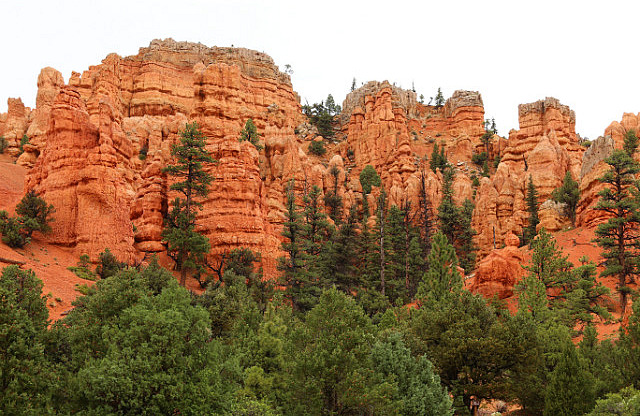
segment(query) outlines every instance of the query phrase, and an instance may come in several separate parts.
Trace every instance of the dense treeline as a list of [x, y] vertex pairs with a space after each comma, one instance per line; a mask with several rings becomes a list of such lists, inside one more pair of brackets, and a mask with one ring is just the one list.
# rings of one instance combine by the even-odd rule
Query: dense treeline
[[[520, 307], [513, 315], [501, 304], [464, 291], [454, 249], [440, 231], [433, 236], [428, 269], [417, 284], [415, 308], [388, 305], [372, 310], [370, 297], [345, 292], [338, 284], [316, 290], [312, 303], [290, 304], [301, 291], [277, 290], [251, 267], [255, 257], [240, 249], [229, 256], [222, 279], [211, 283], [205, 292], [197, 296], [178, 285], [176, 279], [153, 260], [145, 267], [133, 268], [119, 265], [116, 273], [98, 281], [86, 295], [78, 298], [68, 315], [49, 326], [41, 282], [32, 273], [11, 265], [0, 276], [0, 411], [4, 414], [97, 414], [346, 415], [440, 415], [467, 414], [473, 398], [517, 401], [531, 414], [576, 415], [626, 406], [637, 413], [640, 397], [635, 389], [640, 379], [640, 306], [636, 303], [628, 325], [616, 341], [598, 341], [592, 321], [594, 316], [609, 317], [601, 302], [605, 290], [595, 282], [593, 263], [573, 268], [546, 232], [534, 239], [534, 259], [521, 286]], [[580, 332], [583, 336], [577, 349], [573, 341]]]

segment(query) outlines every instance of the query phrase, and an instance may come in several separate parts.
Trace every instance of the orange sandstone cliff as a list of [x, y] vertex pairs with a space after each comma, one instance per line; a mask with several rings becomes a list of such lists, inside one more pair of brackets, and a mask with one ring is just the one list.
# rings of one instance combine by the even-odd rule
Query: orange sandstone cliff
[[[276, 277], [284, 213], [284, 187], [293, 180], [298, 193], [316, 184], [324, 194], [335, 186], [330, 170], [337, 170], [338, 191], [348, 209], [363, 198], [358, 175], [366, 165], [372, 165], [380, 175], [391, 205], [409, 202], [417, 208], [421, 176], [425, 177], [428, 198], [435, 211], [441, 200], [442, 174], [430, 171], [428, 162], [435, 145], [442, 146], [456, 173], [453, 185], [457, 204], [470, 198], [475, 205], [473, 220], [479, 252], [477, 271], [467, 283], [475, 292], [510, 299], [527, 255], [516, 241], [528, 219], [524, 200], [527, 181], [531, 178], [539, 193], [541, 226], [555, 232], [570, 226], [562, 214], [562, 207], [548, 199], [568, 171], [579, 181], [582, 193], [576, 225], [592, 229], [604, 218], [592, 209], [601, 186], [597, 179], [607, 167], [603, 160], [621, 143], [625, 131], [640, 126], [640, 116], [626, 113], [620, 123], [614, 121], [587, 151], [575, 131], [575, 113], [553, 97], [519, 106], [519, 130], [512, 130], [507, 138], [494, 135], [484, 142], [484, 108], [480, 92], [456, 90], [441, 108], [418, 103], [415, 93], [386, 82], [371, 81], [347, 95], [336, 121], [336, 137], [331, 140], [320, 139], [308, 125], [288, 75], [281, 72], [268, 55], [245, 49], [211, 47], [168, 39], [153, 41], [135, 56], [121, 57], [113, 53], [81, 74], [74, 72], [66, 85], [57, 70], [45, 67], [39, 76], [36, 109], [29, 109], [18, 99], [10, 99], [8, 112], [0, 115], [0, 133], [7, 141], [10, 158], [27, 169], [24, 190], [34, 189], [56, 207], [52, 233], [37, 239], [64, 248], [75, 256], [88, 253], [93, 260], [107, 247], [122, 261], [137, 262], [148, 253], [161, 253], [166, 249], [161, 240], [162, 223], [172, 199], [171, 180], [161, 170], [172, 162], [170, 152], [186, 122], [197, 121], [208, 138], [207, 149], [218, 162], [206, 168], [215, 178], [198, 219], [200, 230], [211, 240], [212, 258], [236, 247], [247, 247], [262, 253], [265, 277]], [[256, 123], [264, 149], [259, 151], [248, 142], [238, 142], [239, 133], [249, 117]], [[472, 162], [473, 155], [487, 150], [491, 164], [489, 177], [481, 177], [481, 168]], [[328, 152], [322, 157], [307, 152], [313, 140], [325, 140]], [[378, 188], [369, 197], [370, 207], [375, 207]], [[30, 139], [20, 150], [20, 141], [25, 135]]]

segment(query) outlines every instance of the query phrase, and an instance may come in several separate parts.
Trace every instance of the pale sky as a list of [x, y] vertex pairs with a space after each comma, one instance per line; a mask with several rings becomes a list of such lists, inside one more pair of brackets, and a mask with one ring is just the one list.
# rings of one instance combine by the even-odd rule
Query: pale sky
[[26, 105], [34, 108], [38, 74], [43, 66], [59, 69], [67, 82], [72, 71], [81, 72], [113, 52], [123, 56], [133, 55], [154, 38], [172, 38], [179, 41], [201, 42], [206, 45], [244, 47], [268, 53], [282, 70], [286, 64], [291, 64], [293, 88], [309, 103], [320, 101], [330, 93], [341, 104], [355, 76], [358, 84], [371, 80], [388, 80], [408, 89], [414, 84], [419, 96], [432, 97], [439, 86], [447, 98], [457, 89], [478, 90], [483, 96], [486, 118], [494, 117], [501, 136], [517, 126], [517, 106], [551, 95], [577, 112], [577, 132], [584, 137], [597, 138], [612, 121], [621, 119], [624, 112], [640, 112], [640, 94], [637, 20], [640, 10], [639, 1], [574, 1], [552, 0], [530, 1], [387, 1], [319, 0], [315, 1], [185, 0], [100, 1], [96, 0], [0, 0], [0, 33], [2, 61], [0, 65], [0, 112], [5, 112], [7, 97], [21, 97]]

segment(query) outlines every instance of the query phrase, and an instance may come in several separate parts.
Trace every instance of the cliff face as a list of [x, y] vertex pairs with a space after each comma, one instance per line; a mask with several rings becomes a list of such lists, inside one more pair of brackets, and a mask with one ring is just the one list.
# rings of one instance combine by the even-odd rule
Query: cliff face
[[473, 226], [478, 232], [477, 241], [483, 254], [493, 247], [501, 247], [507, 235], [511, 234], [520, 235], [529, 215], [524, 201], [527, 183], [530, 176], [538, 192], [539, 203], [543, 204], [540, 211], [541, 225], [551, 231], [556, 231], [569, 224], [561, 217], [559, 208], [551, 204], [544, 205], [554, 189], [561, 185], [565, 173], [569, 170], [577, 181], [580, 176], [580, 171], [584, 149], [579, 143], [575, 131], [575, 114], [568, 107], [561, 104], [555, 98], [548, 98], [529, 104], [519, 105], [519, 130], [512, 130], [501, 151], [501, 160], [494, 175], [489, 179], [483, 179], [477, 192]]
[[[435, 145], [443, 148], [456, 173], [453, 186], [457, 204], [471, 198], [475, 205], [473, 220], [480, 256], [475, 291], [509, 297], [521, 257], [515, 242], [528, 220], [524, 199], [527, 180], [531, 177], [539, 193], [541, 225], [553, 232], [570, 225], [561, 214], [562, 207], [548, 199], [568, 170], [580, 184], [583, 193], [578, 212], [578, 225], [593, 227], [604, 218], [590, 209], [601, 186], [597, 180], [606, 167], [603, 161], [615, 146], [620, 146], [625, 129], [638, 128], [640, 117], [629, 114], [606, 130], [609, 137], [597, 140], [586, 153], [575, 132], [575, 113], [552, 97], [519, 107], [520, 130], [510, 131], [508, 139], [495, 135], [484, 141], [484, 110], [481, 94], [471, 91], [457, 91], [440, 107], [419, 104], [415, 93], [386, 82], [372, 81], [348, 94], [336, 122], [336, 139], [326, 142], [327, 154], [319, 158], [307, 151], [311, 142], [320, 139], [301, 126], [305, 119], [290, 80], [267, 55], [245, 49], [211, 47], [170, 40], [153, 42], [134, 56], [108, 55], [101, 64], [72, 75], [66, 86], [58, 71], [45, 67], [39, 76], [36, 109], [27, 109], [19, 99], [9, 99], [9, 112], [0, 116], [0, 133], [9, 141], [9, 153], [16, 159], [20, 140], [25, 134], [31, 139], [16, 162], [30, 169], [26, 174], [25, 190], [35, 189], [57, 208], [49, 242], [73, 248], [74, 254], [89, 254], [93, 259], [108, 246], [121, 260], [135, 261], [147, 253], [165, 251], [161, 239], [164, 217], [175, 195], [168, 190], [172, 180], [162, 173], [163, 166], [173, 163], [170, 152], [186, 122], [196, 121], [208, 138], [207, 149], [219, 163], [205, 167], [215, 178], [198, 218], [199, 230], [211, 240], [213, 257], [236, 247], [247, 247], [262, 253], [265, 276], [276, 276], [276, 258], [280, 256], [281, 226], [284, 220], [284, 189], [292, 179], [298, 193], [316, 184], [324, 194], [335, 187], [331, 170], [337, 172], [337, 190], [347, 209], [363, 198], [358, 174], [370, 163], [380, 175], [391, 205], [409, 202], [417, 208], [421, 176], [425, 176], [426, 190], [435, 214], [442, 196], [442, 175], [429, 169], [429, 160]], [[260, 152], [247, 142], [238, 142], [239, 134], [247, 119], [253, 118], [265, 147]], [[472, 155], [488, 151], [491, 175], [482, 178], [480, 167], [472, 163]], [[375, 187], [368, 201], [373, 213], [379, 189]], [[489, 272], [496, 265], [511, 277]], [[473, 177], [479, 177], [479, 185], [474, 188]], [[496, 156], [501, 162], [493, 169]]]
[[[300, 107], [288, 76], [280, 72], [267, 55], [245, 49], [209, 48], [203, 45], [166, 40], [154, 41], [135, 56], [123, 58], [112, 54], [82, 74], [74, 73], [65, 87], [61, 85], [59, 73], [47, 68], [40, 76], [37, 108], [33, 113], [13, 102], [1, 126], [8, 140], [14, 140], [29, 130], [33, 134], [32, 147], [18, 159], [26, 165], [36, 164], [27, 176], [27, 189], [34, 188], [57, 207], [51, 242], [75, 247], [78, 254], [88, 253], [94, 258], [107, 246], [122, 260], [131, 260], [147, 252], [163, 251], [161, 241], [162, 219], [173, 196], [168, 190], [170, 178], [162, 174], [162, 168], [171, 162], [170, 151], [186, 121], [197, 121], [208, 139], [207, 149], [219, 163], [206, 168], [216, 178], [198, 220], [201, 229], [212, 241], [212, 256], [241, 245], [262, 252], [266, 267], [274, 271], [279, 248], [280, 209], [281, 190], [270, 196], [269, 185], [294, 176], [277, 149], [283, 145], [291, 153], [301, 153], [293, 131], [301, 119]], [[248, 118], [252, 118], [272, 152], [261, 157], [252, 145], [238, 142], [239, 133]], [[42, 126], [44, 117], [48, 123], [45, 130]], [[146, 150], [146, 159], [138, 156]]]

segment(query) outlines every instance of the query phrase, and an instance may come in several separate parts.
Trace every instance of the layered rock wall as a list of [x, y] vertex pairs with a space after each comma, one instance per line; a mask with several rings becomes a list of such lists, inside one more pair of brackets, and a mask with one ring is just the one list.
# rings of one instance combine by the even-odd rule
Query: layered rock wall
[[[300, 144], [292, 131], [301, 119], [300, 107], [288, 76], [280, 72], [267, 55], [245, 49], [209, 48], [203, 45], [165, 40], [154, 41], [135, 56], [125, 58], [112, 54], [82, 74], [74, 73], [65, 87], [61, 86], [59, 74], [53, 70], [43, 70], [39, 82], [37, 123], [27, 126], [28, 111], [12, 103], [10, 114], [2, 119], [2, 129], [13, 139], [29, 127], [39, 139], [33, 143], [34, 168], [28, 174], [27, 187], [37, 189], [57, 210], [52, 242], [75, 247], [79, 254], [95, 256], [107, 246], [124, 261], [139, 257], [143, 252], [164, 250], [161, 240], [162, 220], [174, 195], [168, 189], [171, 179], [162, 174], [162, 168], [173, 162], [170, 152], [186, 122], [197, 121], [208, 138], [207, 148], [219, 162], [206, 168], [216, 178], [198, 220], [200, 230], [211, 239], [213, 256], [241, 245], [262, 252], [266, 267], [273, 272], [279, 249], [280, 206], [271, 200], [282, 200], [282, 191], [268, 192], [269, 183], [282, 184], [300, 165], [285, 167], [274, 151], [260, 153], [251, 145], [237, 140], [247, 118], [252, 118], [267, 145], [282, 143], [294, 153], [299, 153]], [[48, 115], [48, 125], [44, 136], [40, 119]]]
[[[484, 178], [477, 191], [473, 225], [478, 232], [477, 241], [483, 255], [494, 246], [501, 247], [507, 234], [521, 235], [522, 229], [527, 223], [529, 214], [526, 209], [525, 200], [527, 181], [531, 178], [537, 190], [540, 204], [549, 199], [554, 189], [560, 186], [567, 171], [571, 171], [574, 178], [578, 180], [582, 163], [582, 155], [584, 151], [575, 132], [575, 116], [574, 112], [554, 98], [548, 98], [536, 102], [519, 106], [519, 119], [520, 129], [511, 131], [502, 151], [501, 160], [494, 175], [488, 180]], [[542, 211], [543, 226], [554, 232], [568, 224], [557, 207], [547, 204]]]

